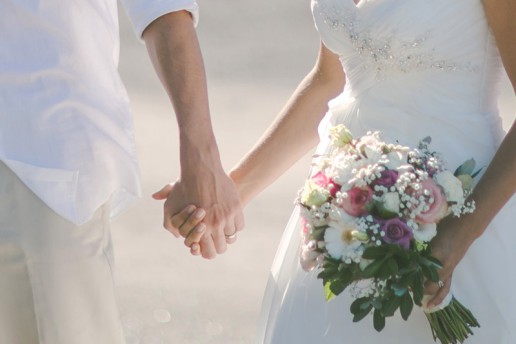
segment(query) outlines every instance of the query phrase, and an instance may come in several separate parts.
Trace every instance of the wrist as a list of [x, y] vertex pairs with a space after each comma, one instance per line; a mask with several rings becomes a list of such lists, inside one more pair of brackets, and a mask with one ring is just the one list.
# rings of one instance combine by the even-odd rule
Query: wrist
[[214, 172], [212, 173], [224, 172], [221, 162], [217, 144], [213, 136], [203, 137], [192, 139], [186, 136], [180, 135], [180, 154], [181, 178], [186, 177], [202, 172]]
[[255, 195], [252, 192], [252, 187], [250, 183], [246, 183], [244, 174], [238, 169], [234, 169], [227, 175], [231, 178], [235, 185], [239, 194], [242, 205], [247, 205]]

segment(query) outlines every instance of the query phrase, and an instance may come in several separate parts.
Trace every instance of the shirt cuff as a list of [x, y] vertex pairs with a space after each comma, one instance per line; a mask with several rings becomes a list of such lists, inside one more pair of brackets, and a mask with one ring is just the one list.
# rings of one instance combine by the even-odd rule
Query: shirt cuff
[[153, 1], [145, 0], [121, 0], [124, 6], [138, 39], [141, 40], [143, 32], [149, 24], [158, 18], [168, 13], [185, 10], [190, 12], [195, 26], [197, 26], [199, 15], [199, 8], [197, 2], [194, 0], [157, 0]]

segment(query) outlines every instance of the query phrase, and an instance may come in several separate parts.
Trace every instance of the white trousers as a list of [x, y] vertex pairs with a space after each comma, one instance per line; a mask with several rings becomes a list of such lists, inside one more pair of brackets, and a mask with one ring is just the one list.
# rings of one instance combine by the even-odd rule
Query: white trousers
[[112, 266], [113, 262], [111, 239], [109, 231], [109, 203], [100, 208], [88, 223], [77, 226], [56, 214], [34, 195], [4, 164], [0, 162], [0, 344], [119, 344], [124, 343], [114, 290]]

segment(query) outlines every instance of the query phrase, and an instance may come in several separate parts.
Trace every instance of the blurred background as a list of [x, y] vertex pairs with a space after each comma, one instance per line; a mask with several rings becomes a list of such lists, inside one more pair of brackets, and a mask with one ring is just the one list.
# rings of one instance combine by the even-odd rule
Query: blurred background
[[[121, 313], [128, 344], [184, 344], [213, 343], [235, 344], [254, 343], [255, 328], [262, 296], [275, 251], [291, 212], [296, 193], [308, 171], [309, 155], [301, 161], [246, 208], [246, 229], [239, 234], [239, 240], [223, 255], [211, 261], [191, 256], [181, 241], [162, 229], [162, 204], [151, 199], [150, 195], [178, 176], [178, 137], [174, 115], [168, 99], [155, 75], [143, 45], [136, 38], [121, 8], [121, 51], [120, 72], [129, 92], [135, 117], [136, 134], [143, 186], [143, 199], [112, 223], [116, 258], [116, 276]], [[207, 70], [212, 118], [224, 166], [229, 169], [250, 149], [282, 107], [299, 82], [312, 67], [319, 47], [319, 39], [312, 22], [309, 1], [290, 0], [276, 1], [258, 1], [198, 0], [202, 12], [198, 32]], [[512, 91], [506, 81], [500, 103], [506, 127], [514, 118], [516, 103]]]

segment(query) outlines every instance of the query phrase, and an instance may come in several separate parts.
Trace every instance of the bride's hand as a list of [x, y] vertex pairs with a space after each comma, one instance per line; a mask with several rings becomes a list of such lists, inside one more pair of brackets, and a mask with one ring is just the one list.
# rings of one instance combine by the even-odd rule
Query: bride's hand
[[440, 305], [448, 294], [450, 290], [453, 272], [456, 267], [462, 259], [473, 242], [475, 238], [471, 230], [466, 225], [462, 218], [458, 218], [450, 216], [441, 221], [438, 225], [437, 236], [431, 241], [432, 249], [432, 255], [442, 263], [443, 268], [439, 270], [439, 284], [427, 280], [424, 293], [427, 295], [433, 295], [433, 297], [428, 303], [428, 308]]
[[184, 237], [184, 242], [185, 246], [189, 247], [192, 255], [200, 255], [201, 252], [199, 243], [206, 230], [206, 225], [203, 223], [206, 213], [203, 209], [198, 208], [194, 205], [188, 205], [181, 211], [171, 217], [171, 223], [172, 225], [180, 236]]

